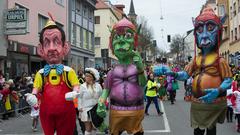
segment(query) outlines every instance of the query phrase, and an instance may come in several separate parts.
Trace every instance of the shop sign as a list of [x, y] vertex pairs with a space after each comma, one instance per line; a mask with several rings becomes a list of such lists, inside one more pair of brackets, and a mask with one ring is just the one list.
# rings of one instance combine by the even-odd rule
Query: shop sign
[[4, 20], [5, 24], [4, 28], [5, 28], [4, 34], [9, 35], [13, 35], [26, 34], [27, 30], [26, 31], [27, 27], [27, 16], [26, 9], [19, 8], [17, 9], [9, 9], [4, 12]]

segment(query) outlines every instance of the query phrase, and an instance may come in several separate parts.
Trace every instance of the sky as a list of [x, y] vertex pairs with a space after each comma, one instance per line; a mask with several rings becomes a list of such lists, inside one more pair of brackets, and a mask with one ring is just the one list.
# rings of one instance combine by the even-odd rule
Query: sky
[[[154, 39], [158, 41], [157, 42], [158, 47], [162, 49], [162, 50], [169, 51], [169, 43], [167, 43], [167, 35], [171, 35], [172, 38], [175, 34], [186, 35], [186, 31], [193, 29], [192, 17], [194, 17], [198, 16], [202, 6], [203, 5], [205, 4], [206, 0], [133, 0], [135, 11], [135, 13], [139, 16], [143, 16], [147, 19], [148, 23], [148, 26], [152, 28], [153, 29]], [[124, 4], [125, 6], [124, 12], [127, 14], [129, 13], [129, 9], [131, 0], [111, 0], [112, 4]], [[162, 15], [163, 19], [160, 19]]]

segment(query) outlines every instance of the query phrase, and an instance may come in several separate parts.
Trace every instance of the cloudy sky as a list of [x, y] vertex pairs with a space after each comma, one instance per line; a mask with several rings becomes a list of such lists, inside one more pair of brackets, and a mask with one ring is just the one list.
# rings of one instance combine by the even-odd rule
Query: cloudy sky
[[[199, 13], [200, 10], [202, 6], [206, 1], [207, 0], [133, 0], [136, 14], [139, 16], [144, 16], [148, 21], [149, 26], [153, 28], [154, 37], [157, 41], [158, 47], [159, 47], [164, 50], [169, 50], [169, 47], [167, 41], [167, 35], [171, 35], [172, 36], [176, 34], [180, 34], [183, 35], [189, 30], [193, 28], [192, 19], [192, 17], [196, 17]], [[129, 12], [130, 0], [111, 0], [112, 4], [116, 4], [116, 3], [125, 5], [125, 13], [128, 14]], [[162, 15], [163, 19], [160, 19]]]

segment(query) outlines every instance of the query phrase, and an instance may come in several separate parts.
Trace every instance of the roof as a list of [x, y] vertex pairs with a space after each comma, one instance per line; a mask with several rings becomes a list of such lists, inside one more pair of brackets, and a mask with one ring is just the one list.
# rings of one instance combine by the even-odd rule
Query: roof
[[96, 7], [98, 9], [103, 9], [110, 8], [105, 2], [101, 0], [97, 0]]
[[110, 9], [113, 13], [118, 19], [121, 19], [124, 13], [124, 12], [119, 9], [115, 6], [110, 3], [110, 1], [98, 0], [97, 0], [96, 7], [97, 11], [99, 9]]

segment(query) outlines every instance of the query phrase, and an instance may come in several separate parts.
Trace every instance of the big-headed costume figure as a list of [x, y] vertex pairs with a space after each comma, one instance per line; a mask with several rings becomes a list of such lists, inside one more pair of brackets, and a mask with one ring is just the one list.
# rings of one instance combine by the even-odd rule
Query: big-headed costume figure
[[158, 75], [163, 74], [171, 75], [180, 80], [185, 80], [192, 76], [193, 78], [192, 88], [193, 96], [193, 100], [191, 104], [191, 117], [191, 125], [194, 129], [194, 135], [204, 135], [205, 129], [206, 129], [208, 135], [216, 135], [216, 123], [222, 123], [224, 122], [227, 105], [226, 102], [226, 89], [230, 88], [232, 79], [231, 78], [232, 74], [230, 69], [227, 63], [223, 58], [219, 57], [218, 51], [219, 49], [222, 30], [222, 25], [224, 22], [224, 18], [220, 18], [216, 16], [212, 9], [208, 7], [206, 7], [199, 16], [195, 19], [194, 24], [194, 30], [195, 40], [198, 48], [202, 51], [196, 56], [193, 61], [185, 67], [185, 71], [175, 72], [171, 72], [166, 66], [162, 66], [154, 67], [154, 73]]
[[105, 112], [104, 103], [108, 95], [110, 99], [110, 115], [109, 117], [110, 133], [114, 135], [118, 135], [122, 133], [120, 132], [126, 131], [135, 135], [143, 135], [143, 128], [141, 124], [144, 117], [144, 94], [143, 87], [146, 83], [146, 78], [144, 72], [144, 68], [140, 54], [134, 50], [137, 45], [137, 31], [135, 26], [129, 21], [125, 18], [124, 18], [114, 25], [111, 31], [110, 42], [110, 47], [113, 53], [119, 60], [119, 64], [114, 67], [108, 72], [106, 80], [104, 83], [104, 88], [102, 96], [100, 97], [98, 109], [97, 111], [99, 115], [104, 116]]
[[72, 101], [67, 101], [66, 99], [70, 100], [77, 96], [79, 92], [79, 83], [75, 71], [71, 68], [67, 66], [61, 65], [63, 57], [67, 54], [69, 50], [69, 46], [65, 39], [65, 33], [61, 28], [56, 25], [54, 21], [48, 21], [45, 27], [40, 34], [40, 43], [37, 49], [38, 54], [47, 62], [43, 69], [40, 69], [36, 74], [34, 82], [34, 86], [33, 90], [31, 94], [26, 94], [27, 98], [27, 102], [32, 106], [37, 106], [37, 100], [35, 95], [38, 93], [41, 93], [40, 116], [41, 124], [45, 135], [54, 135], [54, 131], [59, 135], [72, 135], [75, 127], [76, 119], [75, 109], [74, 105]]

